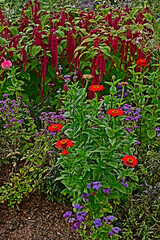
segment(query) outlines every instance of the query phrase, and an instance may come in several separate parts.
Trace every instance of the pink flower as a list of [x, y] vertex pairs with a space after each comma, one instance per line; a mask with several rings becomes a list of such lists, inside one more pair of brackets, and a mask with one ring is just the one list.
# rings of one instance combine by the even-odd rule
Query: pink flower
[[123, 85], [128, 85], [128, 82], [119, 82], [118, 85], [122, 86]]
[[6, 60], [8, 61], [4, 61], [1, 65], [3, 70], [4, 69], [8, 69], [12, 67], [12, 64], [10, 60]]

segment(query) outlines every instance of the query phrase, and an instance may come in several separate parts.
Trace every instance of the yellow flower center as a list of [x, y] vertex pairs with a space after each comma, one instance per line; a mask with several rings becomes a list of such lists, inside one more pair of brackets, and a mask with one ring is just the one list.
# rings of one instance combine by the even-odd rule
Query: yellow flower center
[[57, 124], [53, 124], [52, 127], [53, 129], [57, 129], [58, 127], [58, 125]]
[[133, 159], [129, 158], [127, 159], [127, 163], [132, 164], [133, 163]]
[[93, 88], [95, 89], [99, 89], [99, 86], [94, 86]]
[[112, 113], [117, 114], [120, 112], [117, 110], [113, 110]]
[[62, 141], [61, 139], [61, 143], [62, 145], [66, 145], [67, 144], [67, 140], [63, 139]]

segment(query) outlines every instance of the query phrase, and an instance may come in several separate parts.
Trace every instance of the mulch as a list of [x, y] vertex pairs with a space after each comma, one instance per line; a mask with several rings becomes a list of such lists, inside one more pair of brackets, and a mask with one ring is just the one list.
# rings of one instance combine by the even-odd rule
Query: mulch
[[46, 199], [40, 199], [40, 196], [31, 196], [29, 199], [24, 200], [22, 204], [19, 208], [19, 210], [16, 208], [11, 208], [1, 204], [0, 207], [0, 240], [79, 240], [83, 239], [76, 232], [71, 230], [67, 222], [63, 217], [63, 214], [67, 211], [73, 210], [71, 205], [67, 206], [56, 202], [50, 202]]

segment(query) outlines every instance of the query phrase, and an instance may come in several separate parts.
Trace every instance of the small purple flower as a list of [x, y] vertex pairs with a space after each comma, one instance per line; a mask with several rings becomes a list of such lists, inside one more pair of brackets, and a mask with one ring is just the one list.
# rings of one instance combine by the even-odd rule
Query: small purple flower
[[79, 204], [75, 204], [74, 207], [75, 209], [79, 210], [81, 206]]
[[43, 165], [37, 165], [38, 169], [39, 168]]
[[74, 226], [77, 230], [80, 226], [80, 222], [76, 222], [74, 225]]
[[22, 123], [23, 121], [23, 119], [21, 119], [17, 121], [19, 122], [17, 123]]
[[139, 145], [142, 143], [139, 141], [136, 142], [138, 146]]
[[21, 99], [20, 95], [17, 99]]
[[105, 188], [104, 187], [102, 191], [105, 193], [105, 196], [108, 196], [111, 190], [112, 189]]
[[63, 69], [61, 65], [59, 65], [58, 69], [61, 70]]
[[3, 96], [4, 98], [9, 96], [9, 94], [4, 94]]
[[105, 217], [104, 216], [103, 221], [107, 221], [106, 222], [114, 220], [116, 218], [113, 216], [107, 216], [109, 217]]
[[132, 131], [133, 130], [129, 128], [125, 128], [125, 129], [128, 133]]
[[160, 137], [160, 133], [156, 136], [159, 137]]
[[70, 218], [68, 222], [71, 223], [73, 223], [75, 220], [75, 218]]
[[9, 127], [9, 125], [7, 124], [5, 124], [4, 127], [5, 128]]
[[24, 105], [24, 107], [28, 107], [28, 105]]
[[154, 130], [156, 131], [160, 131], [160, 127], [158, 127]]
[[95, 227], [101, 227], [102, 226], [101, 219], [95, 219], [94, 222]]
[[120, 230], [121, 231], [122, 230], [118, 227], [113, 227], [112, 230], [113, 232], [118, 234]]
[[124, 182], [126, 183], [122, 182], [121, 184], [126, 188], [128, 188], [128, 183]]
[[67, 211], [63, 216], [65, 218], [71, 217], [72, 216], [72, 212], [71, 211]]
[[87, 186], [87, 188], [90, 188], [88, 189], [92, 188], [97, 190], [102, 187], [101, 183], [99, 182], [91, 182], [93, 183], [89, 183]]
[[113, 236], [114, 232], [112, 231], [111, 230], [108, 234], [109, 236]]
[[137, 125], [133, 127], [137, 129], [139, 127]]
[[39, 132], [34, 134], [34, 135], [39, 136], [42, 132], [41, 131]]
[[17, 100], [12, 100], [12, 103], [15, 103], [16, 101]]
[[47, 153], [52, 153], [52, 151], [48, 151]]
[[119, 181], [124, 182], [125, 182], [125, 179], [123, 178]]
[[83, 201], [89, 201], [89, 199], [88, 199], [90, 196], [91, 195], [87, 193], [83, 193], [82, 196]]
[[79, 217], [78, 215], [77, 220], [80, 222], [84, 221], [84, 217], [80, 216]]

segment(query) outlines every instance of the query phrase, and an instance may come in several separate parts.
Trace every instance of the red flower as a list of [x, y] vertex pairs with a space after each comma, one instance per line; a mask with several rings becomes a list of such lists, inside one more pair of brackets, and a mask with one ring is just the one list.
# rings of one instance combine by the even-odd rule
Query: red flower
[[64, 155], [70, 154], [69, 153], [65, 148], [62, 152], [63, 156]]
[[63, 126], [59, 124], [54, 124], [48, 127], [49, 132], [50, 131], [61, 131], [61, 130]]
[[103, 85], [93, 85], [89, 87], [89, 90], [95, 92], [101, 91], [105, 89], [104, 88]]
[[141, 67], [142, 65], [142, 67], [146, 67], [147, 65], [147, 61], [144, 59], [138, 59], [136, 62], [137, 65]]
[[112, 117], [114, 117], [118, 116], [123, 115], [123, 111], [119, 109], [109, 109], [107, 112], [107, 114], [112, 115]]
[[135, 157], [130, 155], [127, 155], [123, 157], [122, 160], [124, 164], [131, 167], [135, 167], [135, 166], [138, 162], [136, 158]]
[[59, 140], [56, 144], [57, 147], [61, 149], [65, 150], [70, 147], [74, 146], [73, 141], [71, 141], [68, 139], [61, 139], [63, 140]]

